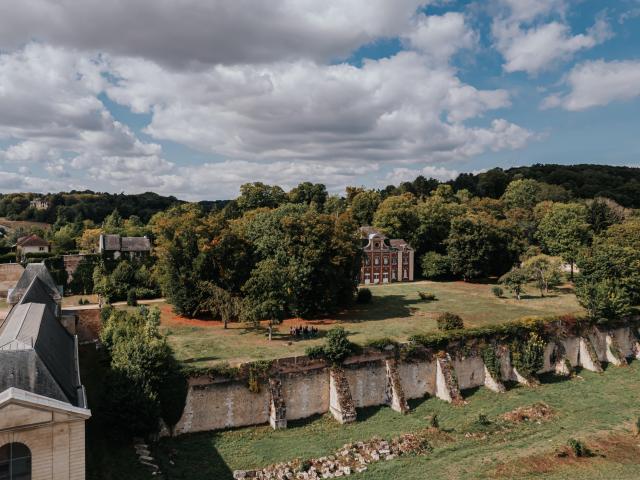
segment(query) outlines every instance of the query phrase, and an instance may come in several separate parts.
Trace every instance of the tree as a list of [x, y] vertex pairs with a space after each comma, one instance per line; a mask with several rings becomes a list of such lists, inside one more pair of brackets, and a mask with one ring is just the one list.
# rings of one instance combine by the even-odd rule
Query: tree
[[112, 213], [105, 218], [103, 224], [103, 229], [104, 233], [111, 234], [121, 234], [124, 224], [124, 222], [117, 209], [114, 209]]
[[527, 271], [521, 268], [516, 267], [507, 273], [502, 276], [499, 280], [499, 282], [505, 285], [510, 291], [516, 295], [517, 300], [521, 300], [521, 294], [525, 292], [525, 287], [529, 279], [529, 276]]
[[110, 373], [106, 379], [109, 395], [105, 395], [103, 408], [111, 426], [132, 435], [139, 435], [157, 431], [160, 416], [172, 427], [180, 417], [186, 396], [186, 381], [180, 370], [166, 339], [159, 331], [160, 313], [158, 309], [149, 310], [143, 306], [134, 312], [112, 310], [102, 330], [101, 339], [109, 354], [110, 360]]
[[373, 225], [392, 238], [398, 238], [403, 239], [411, 244], [415, 243], [416, 237], [416, 232], [419, 223], [416, 208], [416, 199], [412, 194], [408, 193], [402, 195], [389, 197], [380, 204], [374, 216]]
[[630, 314], [631, 312], [631, 295], [619, 282], [614, 279], [597, 280], [587, 277], [581, 277], [576, 284], [576, 295], [580, 303], [587, 311], [590, 318], [597, 321], [615, 320]]
[[576, 203], [563, 204], [555, 202], [541, 220], [536, 235], [546, 252], [555, 256], [560, 256], [571, 265], [571, 280], [573, 280], [573, 267], [580, 249], [590, 240], [590, 229], [587, 220], [587, 211], [584, 205]]
[[309, 182], [303, 182], [289, 192], [288, 196], [291, 203], [299, 203], [309, 205], [313, 205], [322, 212], [328, 196], [326, 188], [324, 184], [316, 184]]
[[542, 254], [527, 258], [522, 265], [523, 269], [529, 273], [530, 278], [534, 281], [540, 292], [541, 297], [548, 293], [549, 289], [560, 284], [561, 276], [560, 259], [556, 257], [552, 257]]
[[541, 186], [537, 181], [530, 179], [518, 179], [509, 183], [502, 197], [502, 199], [508, 208], [519, 208], [531, 211], [538, 201], [541, 190]]
[[480, 194], [492, 198], [500, 198], [503, 194], [509, 182], [509, 176], [500, 168], [493, 168], [479, 175], [477, 189]]
[[510, 268], [518, 257], [520, 250], [513, 233], [509, 226], [496, 220], [485, 213], [471, 214], [454, 218], [451, 223], [451, 230], [446, 245], [452, 273], [461, 276], [466, 280], [483, 276], [502, 274]]
[[275, 208], [281, 205], [288, 199], [281, 187], [267, 185], [260, 182], [254, 183], [248, 183], [241, 185], [240, 190], [241, 194], [236, 201], [238, 206], [241, 211], [245, 212], [259, 208]]
[[354, 349], [354, 345], [349, 340], [346, 332], [343, 327], [334, 327], [327, 332], [326, 340], [323, 349], [324, 355], [331, 364], [338, 365], [342, 363], [347, 357], [353, 353]]
[[78, 246], [82, 252], [89, 253], [94, 253], [98, 250], [99, 244], [99, 240], [102, 230], [98, 228], [88, 228], [84, 230], [84, 231], [79, 241], [78, 242]]
[[242, 302], [240, 297], [232, 295], [227, 291], [210, 282], [205, 282], [205, 284], [199, 286], [199, 290], [203, 292], [203, 303], [200, 307], [200, 311], [209, 311], [214, 318], [219, 317], [223, 322], [225, 330], [228, 326], [228, 322], [241, 320], [242, 312]]
[[445, 197], [435, 194], [423, 202], [419, 203], [416, 208], [418, 223], [413, 246], [418, 256], [427, 251], [434, 251], [440, 253], [444, 253], [446, 249], [445, 241], [449, 235], [451, 226], [452, 219], [463, 214], [466, 210], [464, 206], [458, 204], [453, 196]]
[[382, 200], [380, 194], [377, 192], [372, 190], [368, 190], [357, 193], [353, 198], [350, 203], [351, 214], [353, 218], [358, 224], [359, 226], [370, 225], [372, 224], [374, 215]]
[[625, 209], [613, 201], [608, 199], [599, 197], [587, 203], [587, 219], [595, 234], [598, 234], [615, 224], [622, 223], [627, 216]]

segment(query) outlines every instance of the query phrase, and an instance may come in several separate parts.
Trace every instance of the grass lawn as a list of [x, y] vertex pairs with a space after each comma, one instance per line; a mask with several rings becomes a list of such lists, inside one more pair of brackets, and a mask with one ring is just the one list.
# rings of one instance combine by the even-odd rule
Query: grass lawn
[[[428, 417], [437, 413], [442, 431], [433, 433], [433, 452], [424, 456], [407, 457], [371, 465], [367, 472], [348, 478], [372, 480], [401, 479], [405, 480], [482, 478], [627, 479], [637, 479], [640, 465], [640, 441], [630, 433], [631, 424], [640, 416], [640, 396], [637, 388], [640, 381], [640, 362], [634, 362], [628, 367], [610, 367], [602, 374], [583, 371], [570, 381], [547, 376], [537, 388], [514, 387], [501, 395], [482, 388], [465, 392], [469, 404], [462, 406], [453, 406], [435, 398], [412, 402], [409, 415], [402, 415], [385, 406], [359, 410], [357, 423], [340, 426], [328, 415], [299, 423], [291, 422], [287, 430], [273, 431], [268, 426], [197, 434], [162, 440], [155, 449], [167, 478], [196, 480], [231, 479], [233, 470], [259, 467], [296, 458], [308, 458], [329, 455], [346, 443], [378, 436], [389, 438], [428, 427]], [[542, 400], [554, 409], [555, 416], [547, 422], [497, 423], [498, 416], [521, 406], [531, 405]], [[570, 438], [582, 439], [595, 455], [589, 458], [559, 458], [556, 453]], [[493, 425], [480, 428], [477, 423], [478, 414], [486, 414]], [[507, 425], [503, 431], [496, 424]]]
[[77, 306], [81, 304], [78, 302], [82, 299], [86, 301], [87, 299], [89, 302], [89, 304], [98, 304], [98, 296], [95, 294], [89, 294], [87, 295], [75, 295], [67, 296], [63, 297], [62, 304], [63, 307]]
[[[257, 330], [238, 323], [230, 324], [228, 329], [224, 330], [220, 322], [182, 319], [173, 315], [169, 305], [162, 305], [162, 324], [178, 359], [186, 363], [202, 366], [228, 361], [232, 363], [260, 359], [269, 359], [303, 354], [307, 346], [322, 343], [321, 337], [309, 340], [292, 340], [289, 336], [289, 327], [305, 323], [312, 324], [322, 331], [340, 323], [350, 334], [352, 341], [362, 344], [373, 338], [391, 337], [404, 342], [411, 335], [436, 329], [436, 318], [439, 313], [449, 311], [459, 314], [464, 320], [466, 328], [505, 322], [527, 316], [554, 315], [582, 311], [574, 295], [566, 288], [541, 299], [533, 287], [527, 289], [528, 294], [518, 301], [510, 296], [506, 298], [497, 298], [491, 293], [491, 284], [455, 282], [423, 282], [400, 283], [372, 286], [373, 303], [363, 306], [357, 305], [353, 308], [334, 317], [307, 322], [294, 319], [285, 321], [275, 334], [273, 340], [269, 342], [264, 328]], [[437, 301], [426, 302], [419, 299], [418, 291], [428, 291], [436, 294]]]

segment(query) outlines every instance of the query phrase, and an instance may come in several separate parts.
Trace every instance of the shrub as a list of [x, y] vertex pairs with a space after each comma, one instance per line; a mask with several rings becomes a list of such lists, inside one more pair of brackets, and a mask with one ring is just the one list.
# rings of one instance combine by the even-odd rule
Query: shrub
[[430, 418], [429, 421], [430, 427], [433, 428], [439, 429], [440, 425], [439, 424], [439, 419], [437, 414], [433, 414]]
[[431, 292], [427, 292], [419, 291], [418, 294], [421, 300], [426, 301], [433, 301], [437, 300], [437, 298], [435, 294]]
[[590, 452], [586, 445], [581, 441], [573, 438], [569, 439], [567, 444], [571, 450], [573, 454], [577, 457], [584, 457], [589, 456]]
[[489, 420], [487, 415], [482, 413], [478, 415], [477, 423], [481, 426], [487, 426], [491, 424], [491, 421]]
[[320, 345], [316, 345], [316, 346], [307, 347], [305, 350], [305, 354], [310, 358], [315, 359], [320, 358], [324, 358], [325, 355], [324, 350], [324, 346]]
[[341, 364], [346, 358], [354, 352], [355, 346], [348, 340], [346, 332], [343, 327], [334, 327], [328, 331], [324, 348], [324, 354], [328, 361], [335, 365]]
[[497, 286], [493, 286], [491, 290], [495, 297], [500, 298], [503, 296], [504, 292], [504, 291], [501, 287]]
[[527, 378], [533, 376], [544, 364], [544, 357], [545, 343], [537, 333], [532, 332], [525, 342], [514, 342], [511, 349], [513, 366], [517, 369], [520, 374]]
[[449, 257], [435, 252], [428, 252], [423, 255], [421, 262], [422, 273], [425, 278], [430, 279], [437, 279], [446, 277], [451, 275]]
[[365, 346], [377, 349], [381, 351], [389, 350], [391, 349], [395, 350], [399, 349], [399, 343], [391, 338], [385, 337], [386, 338], [375, 339], [368, 341]]
[[372, 294], [371, 290], [368, 288], [360, 288], [357, 293], [356, 301], [360, 304], [366, 304], [371, 303], [373, 295]]
[[444, 331], [455, 330], [464, 328], [463, 321], [461, 317], [453, 313], [449, 312], [444, 312], [437, 317], [437, 325], [439, 330]]
[[127, 294], [127, 305], [130, 306], [137, 306], [138, 304], [136, 290], [134, 289], [130, 289]]

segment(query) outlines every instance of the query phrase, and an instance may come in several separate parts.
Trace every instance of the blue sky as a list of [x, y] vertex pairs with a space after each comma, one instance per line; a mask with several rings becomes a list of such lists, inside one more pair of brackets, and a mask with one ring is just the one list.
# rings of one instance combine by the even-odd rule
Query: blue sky
[[640, 166], [640, 1], [554, 0], [426, 1], [418, 0], [328, 0], [321, 4], [308, 0], [275, 0], [266, 5], [245, 0], [215, 0], [203, 6], [194, 0], [146, 1], [118, 5], [92, 0], [80, 2], [39, 0], [20, 5], [0, 17], [0, 191], [50, 191], [85, 188], [103, 191], [155, 191], [188, 199], [233, 198], [242, 182], [261, 181], [291, 187], [302, 181], [324, 182], [332, 192], [341, 192], [347, 184], [379, 187], [424, 175], [446, 180], [461, 172], [536, 163], [599, 163]]

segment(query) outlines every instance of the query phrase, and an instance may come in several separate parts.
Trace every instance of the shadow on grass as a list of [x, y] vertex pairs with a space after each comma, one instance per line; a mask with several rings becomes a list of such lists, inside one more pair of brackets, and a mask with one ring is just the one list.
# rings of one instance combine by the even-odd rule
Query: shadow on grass
[[538, 375], [538, 378], [541, 384], [558, 384], [573, 380], [571, 375], [559, 375], [552, 372], [547, 372], [542, 374]]
[[287, 429], [304, 427], [319, 421], [323, 420], [326, 416], [331, 414], [315, 414], [309, 417], [293, 420], [287, 420]]
[[374, 416], [383, 408], [389, 408], [385, 405], [380, 405], [378, 406], [374, 406], [358, 408], [356, 417], [358, 422], [363, 422], [368, 420]]
[[411, 315], [411, 306], [423, 304], [426, 302], [419, 299], [409, 299], [404, 295], [387, 295], [380, 297], [374, 294], [373, 301], [369, 304], [363, 305], [357, 304], [352, 308], [338, 315], [337, 319], [341, 321], [346, 321], [355, 323], [369, 321], [386, 320], [393, 318], [407, 317]]
[[154, 453], [159, 463], [161, 471], [165, 473], [166, 477], [172, 480], [189, 480], [212, 479], [229, 480], [233, 479], [233, 472], [218, 451], [215, 445], [216, 435], [208, 434], [188, 436], [180, 439], [164, 439], [155, 445]]
[[407, 400], [408, 406], [409, 404], [410, 411], [413, 411], [419, 407], [424, 403], [430, 398], [428, 394], [420, 398], [416, 398]]
[[470, 388], [469, 389], [461, 390], [461, 393], [464, 399], [466, 400], [471, 398], [480, 391], [480, 386], [476, 387]]
[[218, 360], [220, 357], [213, 356], [210, 356], [206, 357], [197, 357], [181, 360], [181, 363], [189, 364], [194, 363], [210, 361]]

